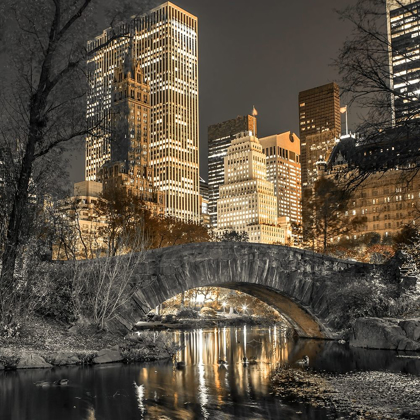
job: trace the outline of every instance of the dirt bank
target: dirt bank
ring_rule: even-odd
[[[303,401],[317,407],[327,407],[337,418],[348,419],[405,419],[420,420],[420,378],[416,376],[386,372],[351,372],[347,374],[336,374],[318,373],[308,369],[291,368],[287,366],[282,366],[277,369],[272,378],[272,382],[275,394],[280,397]]]

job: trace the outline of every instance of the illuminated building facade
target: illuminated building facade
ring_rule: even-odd
[[[208,211],[209,197],[209,188],[208,184],[204,179],[200,177],[200,200],[201,214],[201,218],[200,222],[204,225],[206,226],[210,226],[210,220]]]
[[[267,158],[266,162],[267,166],[267,180],[274,184],[274,192],[278,201],[278,215],[288,217],[290,221],[300,224],[302,223],[301,196],[302,195],[301,186],[300,142],[300,139],[293,133],[289,131],[281,134],[260,138],[259,141]]]
[[[392,97],[393,107],[393,116],[394,122],[420,117],[419,109],[420,87],[420,33],[419,29],[420,21],[420,1],[408,0],[387,0],[387,19],[388,35],[390,50],[390,61],[391,89],[395,90],[399,95]]]
[[[153,185],[164,193],[166,213],[184,220],[200,221],[199,196],[199,157],[198,122],[198,22],[196,17],[167,1],[143,16],[137,17],[128,24],[121,25],[117,28],[105,30],[102,35],[88,42],[88,54],[89,91],[87,101],[87,120],[90,127],[100,126],[93,135],[86,138],[86,180],[96,180],[99,168],[111,159],[110,152],[112,100],[112,87],[115,69],[119,67],[124,56],[132,49],[135,60],[139,60],[145,79],[150,86],[150,122],[151,126],[150,143],[150,159]]]
[[[339,138],[332,137],[330,131],[325,131],[307,136],[306,141],[306,155],[307,161],[306,172],[306,176],[308,188],[312,187],[317,179],[317,172],[316,163],[321,157],[327,161],[334,148]]]
[[[300,131],[299,136],[301,143],[301,163],[302,189],[312,186],[311,181],[313,172],[316,171],[316,160],[311,159],[311,148],[320,146],[319,150],[319,154],[326,156],[327,152],[331,153],[332,147],[336,144],[328,143],[341,136],[341,121],[340,106],[339,87],[335,82],[325,85],[304,91],[299,93],[299,125]],[[326,147],[333,146],[326,151]],[[321,136],[318,136],[322,133],[326,133]]]
[[[107,226],[106,221],[103,217],[99,217],[95,209],[103,190],[103,186],[100,182],[90,181],[83,181],[74,184],[74,191],[73,196],[61,203],[59,209],[60,215],[68,220],[75,228],[77,235],[68,237],[69,231],[64,236],[64,241],[57,240],[53,247],[53,259],[88,259],[98,257],[108,248],[102,232]]]
[[[286,243],[288,233],[286,229],[279,224],[277,199],[274,193],[274,185],[267,180],[266,155],[262,152],[262,147],[257,138],[249,131],[245,137],[239,135],[231,144],[224,159],[225,169],[224,184],[219,187],[220,198],[217,202],[218,226],[218,231],[233,230],[239,232],[247,232],[250,242],[265,243]]]
[[[416,226],[418,222],[418,217],[420,205],[420,177],[416,176],[418,170],[408,161],[399,160],[400,150],[404,150],[411,141],[401,138],[396,143],[394,135],[386,139],[386,134],[384,140],[372,146],[368,144],[365,145],[352,135],[341,139],[334,149],[329,159],[325,174],[339,184],[346,184],[348,177],[352,177],[362,169],[367,167],[371,168],[376,167],[377,171],[372,173],[358,185],[353,194],[352,202],[349,207],[350,216],[363,216],[367,218],[366,224],[361,226],[357,236],[372,232],[378,233],[383,237],[391,236],[399,231],[405,226]],[[385,162],[386,170],[378,166],[378,158]],[[386,159],[382,160],[385,153]]]
[[[128,193],[138,196],[154,214],[164,214],[164,194],[154,187],[150,159],[150,87],[144,79],[144,74],[139,61],[133,61],[129,51],[122,64],[114,70],[114,77],[111,96],[112,100],[111,111],[111,159],[99,169],[97,175],[99,181],[103,183],[104,189],[111,188],[125,188]]]
[[[213,227],[217,228],[217,201],[219,198],[219,188],[224,182],[224,158],[232,141],[238,133],[247,132],[253,132],[257,137],[257,119],[253,116],[247,115],[245,116],[238,116],[237,118],[228,120],[221,123],[215,124],[208,127],[208,173],[209,195],[209,210],[210,222]]]

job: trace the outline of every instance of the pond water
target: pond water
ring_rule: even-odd
[[[88,367],[65,367],[48,370],[35,370],[0,372],[0,419],[15,420],[53,420],[81,419],[86,420],[171,419],[327,419],[327,411],[274,397],[271,393],[269,379],[272,371],[279,362],[292,363],[306,355],[310,356],[310,367],[331,372],[341,372],[367,370],[385,370],[420,375],[420,358],[398,357],[397,352],[354,349],[336,343],[313,340],[287,340],[283,329],[276,328],[244,327],[220,328],[175,332],[175,339],[185,347],[177,355],[177,360],[186,362],[183,369],[176,369],[171,361],[129,365],[117,364]],[[69,378],[69,386],[55,387],[41,387],[34,385],[38,381],[54,381],[63,378]],[[243,365],[243,356],[257,359],[256,364]],[[220,365],[218,360],[224,360],[228,365]]]

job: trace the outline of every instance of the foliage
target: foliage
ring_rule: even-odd
[[[376,236],[368,234],[367,236],[362,236],[355,239],[343,239],[336,243],[329,245],[327,253],[332,256],[344,259],[353,259],[362,262],[374,264],[383,264],[390,260],[395,254],[395,250],[393,246],[385,243],[376,243]]]
[[[355,321],[358,317],[397,317],[402,316],[410,312],[414,312],[419,309],[420,296],[416,291],[402,288],[397,282],[393,283],[389,283],[382,280],[378,272],[373,278],[361,278],[349,279],[344,283],[341,281],[334,281],[328,284],[326,291],[329,297],[329,306],[331,317],[330,322],[337,328],[349,328]]]
[[[408,228],[404,228],[396,238],[397,248],[402,251],[405,256],[406,260],[404,269],[405,268],[409,274],[419,277],[420,269],[420,231],[414,228],[410,228],[406,227]]]
[[[146,331],[139,333],[134,333],[126,337],[124,345],[121,346],[121,353],[126,363],[128,363],[155,360],[164,357],[173,357],[180,348],[165,332],[159,332]]]
[[[94,208],[96,214],[96,218],[105,222],[98,232],[98,235],[102,236],[108,245],[108,254],[112,256],[130,251],[141,251],[145,246],[145,225],[146,215],[146,210],[144,202],[134,194],[129,194],[124,187],[111,186],[106,188],[100,196]]]
[[[185,222],[172,216],[154,216],[150,215],[147,219],[146,225],[147,235],[150,241],[151,248],[162,248],[170,246],[192,243],[207,242],[211,240],[208,228],[204,225],[190,221]]]
[[[79,352],[75,354],[79,359],[81,365],[92,365],[93,363],[93,358],[94,360],[97,356],[97,352]]]
[[[40,315],[50,317],[63,322],[74,322],[77,318],[78,315],[75,307],[73,286],[72,280],[64,276],[57,276],[57,277],[47,282],[44,282],[39,286],[45,289],[41,293],[44,297],[42,302],[35,309]]]
[[[199,316],[199,312],[191,308],[181,308],[177,313],[177,318],[182,319],[197,319]]]
[[[386,287],[368,280],[362,279],[358,279],[345,284],[335,285],[335,289],[331,290],[331,312],[338,315],[332,322],[341,326],[349,325],[359,317],[376,316],[384,316],[389,303],[389,300],[394,293],[391,293]]]
[[[17,338],[20,336],[21,332],[21,324],[17,322],[11,322],[13,323],[3,324],[0,323],[0,337],[7,338]]]
[[[206,317],[214,317],[218,314],[217,313],[213,308],[204,306],[206,307],[201,308],[200,313],[202,315]]]
[[[20,358],[13,350],[10,350],[6,348],[2,348],[1,350],[0,348],[0,364],[2,364],[6,370],[10,370],[15,369],[19,362]]]
[[[248,242],[249,240],[249,236],[247,232],[243,231],[239,232],[234,230],[226,230],[217,235],[216,236],[216,241],[221,242]]]
[[[307,190],[308,197],[307,201],[307,218],[305,222],[304,229],[306,239],[311,245],[312,249],[326,253],[328,245],[332,240],[338,237],[347,235],[357,230],[357,228],[365,222],[366,218],[357,216],[349,216],[349,204],[351,197],[351,193],[345,189],[341,188],[332,180],[328,178],[322,177],[315,182],[313,191]]]

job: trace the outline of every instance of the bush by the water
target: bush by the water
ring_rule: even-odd
[[[330,323],[336,328],[350,328],[357,318],[364,317],[395,317],[402,316],[413,311],[420,301],[420,296],[413,290],[403,288],[397,280],[393,282],[387,282],[378,275],[371,278],[360,278],[350,279],[345,282],[339,281],[334,281],[328,284],[326,290],[329,297]]]
[[[217,311],[212,308],[208,307],[204,307],[200,310],[200,314],[203,316],[208,317],[216,317],[217,315]]]
[[[178,311],[177,316],[180,319],[195,319],[199,318],[199,312],[191,308],[183,308]]]
[[[124,344],[120,346],[121,353],[126,363],[149,361],[155,360],[162,357],[172,357],[180,348],[165,332],[157,332],[145,331],[143,332],[135,333],[131,334],[124,339]]]

